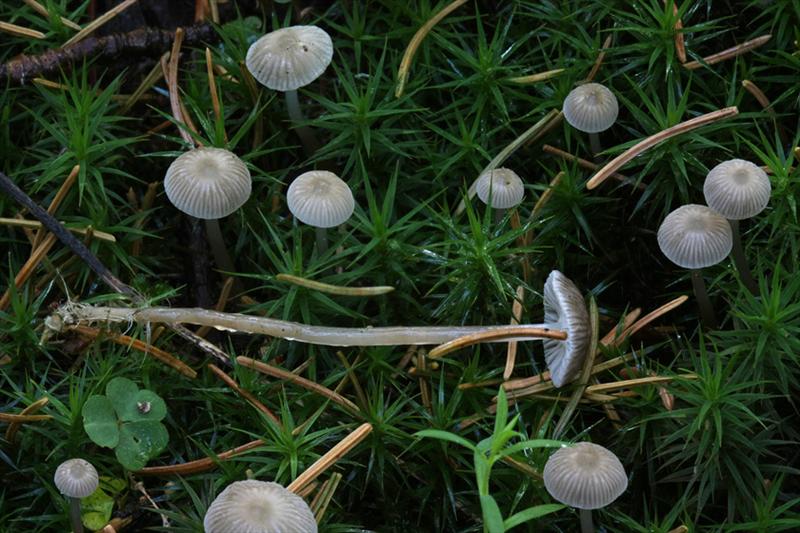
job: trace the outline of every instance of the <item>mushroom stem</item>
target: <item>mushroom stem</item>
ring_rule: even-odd
[[[729,220],[732,231],[733,241],[732,254],[734,262],[739,273],[743,283],[750,292],[754,295],[758,295],[758,286],[750,270],[745,257],[742,245],[739,228],[739,220]]]
[[[592,511],[588,509],[580,509],[579,513],[580,517],[581,527],[581,533],[594,533],[594,529],[592,517]]]
[[[705,283],[702,276],[702,271],[699,269],[691,269],[691,275],[692,283],[694,291],[698,304],[702,321],[707,328],[716,329],[718,325],[714,311],[709,297],[707,292]]]
[[[500,225],[502,222],[504,217],[507,210],[508,209],[499,208],[495,208],[494,211],[494,220],[496,224],[496,225]]]
[[[590,148],[593,158],[597,158],[598,154],[602,151],[602,147],[600,141],[598,133],[589,133]]]
[[[217,219],[206,219],[205,224],[208,241],[216,264],[219,269],[230,272],[235,272],[235,268],[232,260],[225,245],[219,224]]]
[[[298,342],[331,346],[385,346],[442,344],[458,338],[481,333],[496,332],[495,338],[486,340],[492,342],[507,342],[511,340],[533,340],[545,338],[564,340],[567,333],[553,328],[554,324],[528,324],[509,326],[505,325],[420,327],[375,327],[353,328],[317,326],[237,313],[227,313],[197,308],[182,308],[150,307],[137,309],[116,307],[98,307],[70,303],[63,306],[55,313],[59,316],[50,322],[57,329],[83,322],[125,322],[174,324],[179,323],[213,327],[220,330],[256,334],[262,334]],[[515,337],[499,336],[504,332],[517,332],[521,328],[539,328],[536,334],[520,335]]]
[[[285,92],[288,113],[291,120],[294,124],[297,132],[307,156],[311,157],[317,150],[320,145],[313,132],[309,127],[300,125],[305,119],[300,107],[297,90],[290,90]]]
[[[315,227],[316,240],[316,244],[318,253],[321,256],[327,251],[328,247],[327,232],[327,228]]]
[[[83,533],[84,530],[81,519],[81,502],[80,498],[71,497],[69,498],[70,512],[70,520],[73,533]]]

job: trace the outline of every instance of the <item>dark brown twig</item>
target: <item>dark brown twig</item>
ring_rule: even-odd
[[[66,65],[84,58],[103,56],[113,57],[125,53],[137,52],[148,53],[162,53],[170,49],[174,40],[175,31],[151,28],[141,28],[130,32],[99,37],[89,37],[79,42],[60,49],[53,49],[34,56],[22,55],[6,63],[0,65],[0,79],[6,79],[13,83],[23,84],[34,77],[64,69]],[[213,42],[217,40],[216,32],[210,24],[185,27],[184,44],[190,46],[206,42]]]

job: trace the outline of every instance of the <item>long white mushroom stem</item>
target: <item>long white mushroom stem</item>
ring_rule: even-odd
[[[48,326],[56,330],[82,323],[105,322],[181,324],[191,324],[244,333],[261,334],[293,341],[330,346],[381,346],[442,344],[464,336],[491,331],[501,332],[505,330],[512,332],[524,326],[495,326],[383,327],[352,328],[317,326],[237,313],[225,313],[198,308],[182,308],[150,307],[146,308],[96,307],[87,305],[68,303],[61,307],[47,321]],[[546,324],[529,325],[530,328],[542,328],[540,332],[510,339],[505,337],[495,342],[507,342],[511,340],[532,340],[545,338],[564,340],[568,334],[560,330],[552,329]]]
[[[310,157],[316,152],[320,145],[314,133],[308,126],[299,126],[305,119],[300,107],[297,90],[291,90],[285,92],[288,113],[291,120],[294,125],[307,156]]]
[[[315,229],[317,252],[318,250],[319,255],[323,255],[328,249],[327,228],[316,227]]]
[[[691,269],[691,275],[692,283],[694,291],[698,304],[702,321],[707,328],[716,329],[718,324],[716,318],[710,299],[707,292],[705,283],[700,269]]]
[[[235,268],[233,262],[225,244],[219,224],[217,219],[206,219],[205,224],[206,232],[209,244],[217,266],[220,270],[231,272],[235,272]]]
[[[743,283],[750,292],[754,295],[758,295],[758,285],[751,272],[744,254],[740,233],[738,220],[728,220],[732,230],[733,243],[732,252],[733,259]]]
[[[598,155],[602,150],[602,145],[601,145],[598,133],[589,133],[590,149],[592,153],[592,157],[596,159]]]

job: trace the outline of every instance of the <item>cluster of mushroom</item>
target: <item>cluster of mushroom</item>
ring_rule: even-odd
[[[734,261],[744,284],[753,294],[757,294],[757,287],[744,257],[739,230],[739,221],[759,214],[768,204],[771,192],[771,183],[765,171],[750,161],[734,159],[719,164],[710,170],[705,180],[703,190],[707,206],[692,204],[682,206],[670,213],[661,224],[657,236],[659,247],[666,257],[679,266],[692,270],[693,285],[703,321],[709,327],[716,327],[716,319],[699,269],[717,264],[723,260],[733,251]]]
[[[219,267],[228,270],[233,269],[217,220],[232,214],[250,198],[252,186],[250,171],[242,160],[229,150],[210,147],[199,147],[182,154],[170,166],[165,176],[164,185],[167,196],[174,206],[188,215],[205,220],[210,244]],[[315,26],[295,26],[277,30],[265,35],[252,44],[246,56],[246,65],[255,78],[261,83],[271,89],[285,92],[290,117],[296,122],[302,120],[297,94],[297,89],[310,83],[320,76],[331,62],[333,51],[332,38],[323,30]],[[354,209],[353,195],[346,183],[333,173],[325,171],[311,171],[298,176],[290,186],[287,197],[289,210],[300,221],[317,228],[317,242],[321,253],[327,248],[325,229],[342,224],[351,216]],[[305,144],[309,131],[299,129]]]

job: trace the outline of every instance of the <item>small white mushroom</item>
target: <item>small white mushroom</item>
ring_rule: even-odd
[[[73,533],[83,533],[83,526],[81,520],[81,498],[85,498],[95,492],[99,485],[99,476],[93,465],[84,459],[74,458],[63,462],[57,467],[54,477],[54,482],[58,490],[69,499],[70,507],[70,517]]]
[[[287,204],[290,211],[298,220],[316,228],[318,251],[322,254],[327,248],[327,239],[326,228],[335,227],[347,221],[352,214],[355,206],[354,198],[352,192],[346,183],[332,172],[326,171],[312,171],[301,174],[290,185],[287,192]]]

